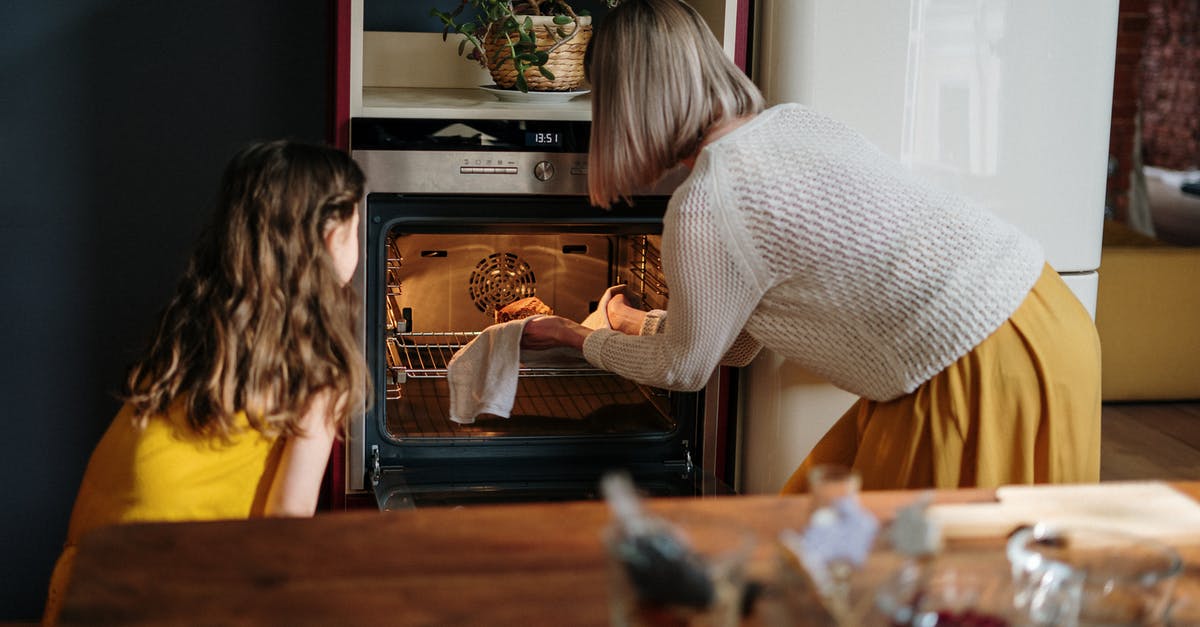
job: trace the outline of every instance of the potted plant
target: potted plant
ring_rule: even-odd
[[[443,22],[443,41],[453,32],[463,36],[458,48],[458,54],[478,62],[487,69],[498,87],[522,91],[575,91],[584,81],[583,59],[591,33],[591,18],[586,10],[575,11],[568,0],[459,0],[458,6],[448,12],[433,8],[430,14]],[[615,6],[620,0],[604,0],[608,6]]]

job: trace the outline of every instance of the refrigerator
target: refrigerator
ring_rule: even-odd
[[[1119,0],[756,0],[751,74],[769,103],[799,102],[847,123],[920,176],[971,199],[1008,220],[1042,243],[1046,256],[1094,318],[1102,233]],[[776,493],[823,434],[856,399],[766,349],[741,375],[737,486],[742,493]]]

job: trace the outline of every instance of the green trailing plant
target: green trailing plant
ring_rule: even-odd
[[[575,37],[580,29],[580,17],[590,15],[586,10],[575,11],[567,0],[459,0],[458,5],[448,12],[433,8],[429,14],[443,23],[443,42],[452,32],[464,36],[458,47],[459,55],[478,62],[485,68],[501,65],[511,58],[516,71],[516,88],[523,92],[528,92],[528,83],[525,77],[526,70],[535,69],[548,80],[553,81],[555,77],[551,70],[545,66],[554,50]],[[552,25],[541,26],[543,36],[555,42],[547,49],[539,50],[537,44],[538,39],[533,16],[552,16]],[[484,43],[488,41],[498,41],[502,45],[495,46],[490,58]],[[615,6],[621,0],[604,0],[609,7]]]

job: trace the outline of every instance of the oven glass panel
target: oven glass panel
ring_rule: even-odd
[[[657,235],[565,234],[414,234],[392,231],[386,236],[385,427],[387,435],[398,440],[471,437],[589,436],[601,434],[661,434],[676,430],[668,392],[639,384],[593,367],[581,359],[522,366],[511,417],[480,415],[473,424],[463,425],[450,420],[446,366],[453,354],[494,321],[496,309],[519,299],[535,295],[558,314],[581,322],[594,309],[605,289],[611,284],[626,283],[628,297],[645,308],[666,308],[667,293],[658,256],[659,240]]]

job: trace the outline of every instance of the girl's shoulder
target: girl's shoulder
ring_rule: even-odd
[[[245,411],[239,411],[230,416],[228,429],[198,430],[189,419],[187,403],[182,398],[172,402],[166,411],[139,415],[133,404],[128,401],[124,404],[114,420],[113,428],[128,431],[130,437],[138,441],[138,448],[161,449],[179,446],[202,448],[219,443],[240,440],[247,438],[274,440],[274,435],[258,433]]]

